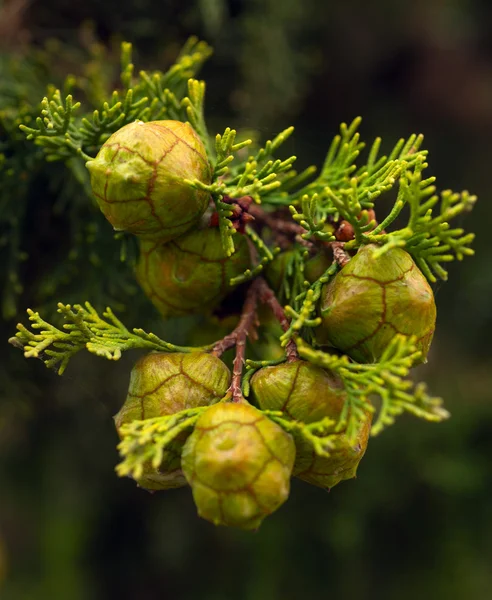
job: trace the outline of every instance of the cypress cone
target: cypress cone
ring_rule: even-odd
[[[337,380],[333,374],[317,366],[305,361],[298,361],[262,368],[253,375],[251,382],[253,397],[262,410],[282,411],[292,419],[308,423],[320,420],[326,417],[337,419],[342,411],[345,400],[345,395],[341,382]]]
[[[300,479],[314,485],[328,490],[342,481],[354,478],[360,462],[364,455],[367,448],[371,426],[371,413],[368,412],[366,420],[359,427],[355,441],[351,443],[349,437],[344,433],[337,434],[335,441],[335,448],[331,450],[329,457],[318,456],[307,442],[300,440],[297,444],[297,458],[293,474]]]
[[[189,124],[171,120],[149,122],[135,121],[116,131],[102,146],[96,158],[86,163],[91,175],[91,185],[100,209],[116,230],[129,232],[147,239],[158,239],[161,243],[175,238],[196,226],[209,204],[209,194],[191,187],[183,181],[196,179],[206,184],[210,183],[212,171],[200,138]]]
[[[200,516],[214,524],[238,527],[244,529],[257,529],[264,518],[279,508],[289,498],[290,478],[295,457],[295,447],[290,435],[254,407],[246,403],[219,403],[207,410],[199,419],[183,450],[182,459],[183,472],[192,489],[194,500]]]
[[[263,368],[256,372],[251,381],[251,391],[259,407],[264,410],[280,410],[292,419],[308,424],[318,421],[326,417],[338,421],[344,406],[346,396],[341,382],[331,372],[304,361],[296,361]],[[367,446],[370,429],[370,412],[368,411],[367,420],[360,426],[355,443],[351,443],[343,431],[336,435],[335,448],[330,451],[330,457],[318,457],[311,446],[301,438],[296,438],[296,458],[293,474],[303,480],[314,485],[328,489],[343,480],[355,477],[356,472]]]
[[[122,407],[115,417],[115,423],[118,433],[122,426],[135,420],[142,420],[174,414],[185,409],[211,405],[220,400],[226,393],[230,380],[230,371],[221,360],[207,353],[197,352],[195,353],[150,353],[139,360],[132,370],[127,397]],[[144,473],[136,482],[146,489],[157,490],[185,486],[186,481],[182,473],[180,463],[182,446],[186,438],[181,436],[165,450],[161,465],[156,469],[149,463],[144,466]]]
[[[417,347],[422,353],[422,360],[426,359],[435,328],[436,310],[432,289],[408,253],[400,248],[392,248],[378,258],[374,258],[375,245],[368,245],[360,248],[358,252],[342,269],[333,280],[323,288],[320,303],[321,324],[315,331],[318,343],[329,344],[341,350],[357,361],[365,363],[377,362],[388,345],[397,333],[417,336]]]
[[[136,271],[137,278],[145,293],[164,317],[180,316],[189,314],[210,312],[233,288],[230,284],[230,279],[241,274],[250,266],[250,255],[245,237],[239,234],[235,235],[235,252],[229,257],[224,253],[219,228],[209,228],[186,234],[164,245],[150,242],[141,244],[141,254]]]

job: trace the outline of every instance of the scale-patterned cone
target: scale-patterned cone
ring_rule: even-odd
[[[245,403],[221,403],[213,406],[200,417],[193,432],[184,446],[182,457],[182,467],[185,476],[192,488],[194,500],[201,517],[215,524],[250,529],[257,529],[264,518],[280,507],[288,498],[290,487],[290,479],[295,457],[295,447],[290,435],[255,408]]]
[[[378,246],[369,245],[361,248],[333,280],[323,288],[320,307],[322,324],[315,330],[318,342],[330,344],[346,353],[358,362],[377,362],[396,333],[417,336],[417,347],[422,353],[422,361],[426,358],[435,329],[436,309],[432,289],[408,253],[400,248],[393,248],[375,260],[373,255]]]
[[[174,414],[185,409],[210,405],[220,400],[226,393],[230,380],[230,371],[221,360],[207,353],[151,353],[140,359],[132,369],[127,399],[115,417],[115,422],[118,433],[122,425],[135,421]],[[145,466],[143,476],[136,482],[142,487],[155,490],[179,487],[187,484],[182,474],[180,461],[182,446],[185,440],[181,438],[170,445],[164,454],[163,461],[158,469],[154,469],[150,463]]]
[[[250,255],[245,237],[239,234],[234,237],[235,251],[231,257],[226,256],[223,249],[218,228],[209,228],[186,234],[164,245],[148,243],[141,244],[141,254],[136,272],[137,278],[145,293],[165,318],[169,317],[209,312],[233,289],[230,283],[230,279],[241,274],[250,266]]]
[[[337,435],[335,448],[330,451],[330,457],[321,457],[315,454],[313,448],[304,441],[300,441],[297,446],[297,458],[293,474],[306,482],[329,490],[342,481],[354,478],[359,464],[367,448],[371,425],[371,414],[369,412],[366,421],[360,425],[355,441],[352,445],[344,432]]]
[[[342,411],[345,400],[345,393],[341,383],[334,375],[323,369],[304,361],[296,361],[260,369],[251,379],[251,390],[256,401],[263,410],[280,410],[292,419],[308,424],[328,417],[337,421]],[[296,458],[293,474],[311,484],[329,489],[343,480],[355,477],[357,468],[367,446],[370,427],[370,419],[360,429],[356,442],[351,445],[347,437],[343,432],[337,435],[336,449],[332,450],[329,457],[320,457],[315,454],[311,446],[301,439],[296,439]]]
[[[337,420],[344,406],[345,394],[340,382],[329,372],[308,362],[298,361],[263,368],[256,372],[251,381],[251,390],[258,406],[264,410],[282,411],[292,419],[308,423],[320,420],[327,416]]]
[[[123,127],[114,133],[105,143],[94,160],[88,161],[86,165],[90,172],[92,189],[102,212],[115,229],[164,242],[180,235],[194,227],[208,206],[209,194],[191,187],[183,181],[196,179],[207,184],[211,182],[211,168],[203,145],[197,134],[189,124],[171,120],[147,122],[136,121]]]

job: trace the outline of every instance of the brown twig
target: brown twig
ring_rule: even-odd
[[[290,326],[290,324],[285,314],[283,309],[274,292],[263,277],[259,277],[257,280],[259,285],[258,292],[260,301],[270,307],[275,317],[280,324],[284,332],[288,330]],[[300,359],[299,357],[296,345],[293,339],[290,339],[286,346],[286,354],[288,362],[293,362]]]
[[[250,207],[254,200],[250,196],[246,196],[239,198],[233,198],[225,195],[222,199],[223,202],[230,205],[232,214],[228,217],[235,230],[241,233],[245,233],[245,228],[248,223],[255,220],[254,216],[250,212]],[[219,227],[219,219],[218,214],[216,211],[212,213],[210,220],[210,226],[215,227]]]
[[[228,391],[232,394],[232,402],[239,402],[244,401],[241,386],[242,373],[245,362],[246,343],[248,338],[255,334],[255,328],[258,324],[257,311],[258,302],[268,305],[284,331],[288,330],[290,325],[283,308],[273,291],[264,278],[260,276],[253,281],[248,290],[239,322],[232,332],[214,344],[211,354],[219,358],[225,351],[235,346],[236,352],[233,364],[233,371],[231,383]],[[280,238],[287,239],[294,236],[296,240],[312,248],[313,244],[301,238],[304,228],[297,224],[267,213],[262,209],[252,203],[252,198],[245,197],[236,200],[228,198],[229,202],[234,206],[235,211],[234,215],[238,228],[244,225],[252,218],[263,223],[268,227]],[[351,258],[343,251],[343,243],[332,243],[334,256],[342,267]],[[291,338],[287,343],[285,351],[288,363],[300,360],[295,341]],[[248,239],[252,264],[258,263],[257,251],[252,242]]]
[[[249,336],[253,337],[257,324],[257,311],[258,301],[268,305],[284,331],[288,330],[289,322],[280,303],[276,297],[274,292],[262,277],[258,277],[253,282],[248,290],[239,322],[231,333],[214,344],[211,354],[219,358],[226,351],[235,346],[236,352],[233,364],[233,372],[230,386],[228,391],[232,394],[232,402],[241,402],[243,398],[241,383],[243,369],[245,362],[246,343]],[[300,359],[294,339],[290,339],[286,347],[287,362],[293,362]]]
[[[267,226],[273,233],[276,237],[277,241],[281,247],[284,247],[292,237],[299,243],[304,246],[311,248],[313,244],[309,241],[302,238],[302,235],[307,232],[302,226],[288,219],[288,215],[283,215],[278,213],[272,214],[268,213],[262,208],[254,203],[249,208],[249,214],[253,216],[258,221]]]
[[[251,285],[247,293],[240,320],[238,324],[233,331],[215,344],[212,351],[212,355],[219,357],[227,350],[235,346],[236,348],[236,354],[233,364],[233,371],[231,383],[229,390],[232,394],[232,402],[239,402],[243,400],[241,385],[241,380],[243,368],[245,361],[245,351],[247,338],[255,329],[257,317],[256,313],[259,293],[259,280],[257,279]]]
[[[349,255],[344,249],[344,242],[329,242],[332,249],[334,257],[339,266],[343,268],[350,260],[351,257]]]
[[[304,228],[296,223],[278,217],[268,213],[258,205],[252,204],[249,208],[249,213],[257,220],[261,221],[271,229],[286,234],[295,235],[305,233]]]

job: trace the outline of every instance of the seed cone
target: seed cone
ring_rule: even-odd
[[[94,160],[88,161],[86,165],[90,172],[92,189],[102,212],[116,230],[129,232],[146,238],[157,239],[162,242],[175,238],[194,227],[208,206],[209,194],[191,187],[183,181],[196,179],[207,184],[211,182],[211,170],[202,141],[189,124],[171,120],[147,122],[136,121],[119,129],[105,143]]]
[[[345,395],[341,382],[330,372],[304,361],[297,361],[260,369],[251,379],[251,390],[256,401],[261,409],[280,410],[292,419],[308,424],[328,417],[337,421],[344,407]],[[361,426],[355,443],[351,444],[344,432],[337,434],[335,450],[330,451],[330,457],[318,457],[311,446],[301,438],[296,439],[296,458],[293,474],[311,484],[329,489],[343,480],[355,477],[357,468],[367,446],[370,429],[370,418]]]
[[[261,409],[268,410],[282,411],[292,419],[308,423],[320,420],[326,417],[337,419],[343,409],[345,398],[345,394],[339,381],[329,372],[308,362],[298,361],[263,368],[256,372],[251,381],[251,388],[254,398]]]
[[[435,326],[436,310],[433,293],[426,279],[407,252],[399,248],[393,248],[375,260],[373,255],[378,246],[370,245],[363,247],[322,291],[320,307],[322,323],[316,330],[318,342],[335,346],[359,362],[377,362],[396,333],[417,336],[417,347],[422,353],[422,361],[426,358],[432,339]]]
[[[218,228],[210,228],[189,233],[164,245],[148,243],[141,244],[141,254],[136,271],[137,278],[145,293],[164,317],[168,317],[210,312],[233,288],[230,284],[230,279],[243,273],[250,265],[250,256],[246,240],[242,235],[235,235],[235,252],[228,258],[223,249]]]
[[[299,442],[297,446],[297,458],[293,474],[308,483],[328,490],[344,480],[354,478],[359,464],[367,448],[371,425],[371,416],[369,412],[366,421],[360,425],[355,442],[351,444],[349,439],[345,433],[338,434],[336,440],[334,449],[330,451],[329,457],[318,456],[310,445],[303,441]]]
[[[200,417],[193,432],[184,446],[182,457],[182,466],[185,477],[192,488],[194,500],[200,516],[214,524],[238,527],[244,529],[257,529],[265,517],[277,510],[289,498],[290,478],[295,457],[295,447],[290,435],[248,403],[221,403],[213,406]]]
[[[121,409],[114,418],[118,433],[122,425],[135,421],[174,414],[185,409],[210,405],[220,400],[225,394],[230,382],[230,372],[221,360],[209,354],[198,352],[194,353],[150,353],[138,361],[131,372],[130,383],[127,397]],[[186,481],[182,474],[180,462],[182,446],[186,438],[179,437],[165,450],[162,464],[155,470],[150,463],[145,465],[143,476],[136,481],[142,487],[154,490],[186,486]]]

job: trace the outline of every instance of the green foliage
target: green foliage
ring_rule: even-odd
[[[59,89],[43,99],[41,114],[36,120],[36,127],[21,125],[22,130],[43,149],[48,160],[66,160],[70,157],[86,160],[95,155],[109,135],[124,125],[138,119],[145,121],[161,119],[189,120],[202,139],[214,168],[212,183],[188,181],[190,185],[209,192],[216,206],[223,245],[228,256],[234,252],[234,231],[231,208],[223,198],[248,196],[268,207],[289,206],[294,219],[305,231],[303,239],[330,242],[336,239],[326,225],[338,219],[344,219],[353,226],[355,237],[346,247],[347,251],[369,243],[381,244],[381,253],[393,246],[406,247],[430,281],[448,277],[442,263],[474,253],[469,246],[474,237],[459,228],[450,229],[449,221],[472,207],[476,198],[465,192],[459,195],[444,191],[438,216],[433,216],[432,210],[440,200],[434,193],[434,178],[421,179],[426,166],[427,151],[421,149],[423,136],[412,135],[408,140],[399,140],[389,154],[380,156],[381,139],[377,138],[371,146],[366,162],[359,166],[356,162],[365,146],[357,132],[361,119],[357,118],[349,126],[343,124],[332,142],[320,172],[312,181],[305,183],[314,173],[312,166],[299,174],[293,169],[294,155],[283,160],[274,156],[293,130],[290,126],[251,155],[245,153],[252,140],[235,143],[236,131],[229,128],[216,136],[214,151],[207,131],[204,114],[205,83],[192,78],[212,51],[207,45],[192,38],[187,44],[173,66],[165,73],[147,73],[143,71],[134,79],[130,44],[122,44],[122,90],[116,90],[91,115],[75,116],[80,104],[69,95],[63,98]],[[389,214],[378,224],[360,215],[363,210],[374,209],[376,199],[397,187],[397,197]],[[260,250],[260,263],[257,271],[245,273],[244,280],[254,277],[273,257],[274,253],[256,242],[252,230],[248,228],[247,233]],[[393,232],[385,232],[407,205],[410,213],[407,225]]]
[[[66,160],[48,164],[44,160],[57,155],[52,147],[53,137],[49,138],[47,152],[40,146],[29,141],[18,126],[32,126],[40,111],[38,100],[46,92],[50,98],[56,95],[56,87],[45,83],[48,78],[57,82],[62,91],[57,94],[61,98],[77,89],[89,107],[105,96],[114,78],[112,67],[114,63],[111,51],[94,42],[84,50],[76,50],[52,41],[40,50],[34,47],[0,56],[1,81],[0,86],[0,238],[2,317],[11,319],[18,311],[17,304],[19,296],[25,292],[25,280],[29,277],[27,289],[31,301],[41,308],[57,294],[67,301],[72,301],[72,295],[90,297],[94,303],[103,305],[110,303],[120,309],[124,308],[120,300],[135,295],[136,289],[130,269],[135,253],[127,239],[115,240],[92,199],[88,174],[81,156],[73,156],[74,148],[63,143],[59,148]],[[73,106],[63,100],[56,118],[60,127],[64,128],[68,113],[73,114]],[[46,245],[46,238],[57,231],[57,248],[40,252]],[[42,257],[44,261],[42,274],[35,262]],[[66,68],[73,68],[76,75],[66,76]],[[67,130],[75,131],[72,121]],[[65,61],[58,61],[61,54]]]
[[[301,200],[301,208],[302,212],[298,212],[293,204],[289,207],[294,220],[300,224],[307,231],[301,236],[306,240],[314,238],[327,242],[333,241],[337,238],[332,234],[324,231],[329,212],[322,216],[318,210],[318,205],[319,197],[317,193],[313,193],[312,197],[306,193]],[[332,210],[330,215],[335,215],[336,211]]]
[[[288,304],[285,308],[286,313],[291,319],[290,326],[283,334],[280,339],[283,346],[287,344],[292,337],[296,335],[305,328],[314,328],[321,324],[321,318],[312,315],[316,312],[317,303],[321,295],[322,287],[332,279],[336,274],[338,270],[338,265],[334,262],[321,277],[308,287],[308,289],[293,297],[294,307]]]
[[[372,396],[380,397],[381,405],[377,417],[372,426],[371,435],[378,435],[385,427],[394,423],[395,417],[406,411],[429,421],[440,421],[450,416],[442,406],[442,400],[428,395],[424,384],[419,384],[414,388],[414,383],[406,378],[415,361],[421,354],[416,348],[414,339],[398,334],[387,347],[379,362],[371,364],[360,364],[353,362],[345,355],[340,356],[321,351],[317,351],[301,340],[298,341],[298,349],[300,356],[311,362],[334,372],[342,379],[347,395],[347,399],[337,427],[338,431],[346,428],[348,437],[355,438],[359,422],[364,421]]]
[[[154,334],[145,332],[141,329],[134,329],[131,333],[116,317],[109,307],[103,312],[103,319],[87,301],[84,306],[78,305],[73,306],[58,303],[58,311],[66,321],[60,329],[42,319],[38,313],[28,309],[29,318],[33,332],[21,324],[17,325],[18,333],[8,341],[14,345],[23,348],[25,357],[41,358],[48,368],[58,368],[58,374],[62,375],[71,358],[82,349],[109,360],[119,360],[122,352],[131,349],[143,349],[173,352],[185,352],[197,350],[199,348],[185,348],[163,341]]]
[[[200,407],[184,410],[172,415],[132,422],[121,427],[122,440],[118,447],[123,460],[117,467],[117,473],[121,476],[130,476],[136,479],[141,477],[145,464],[150,461],[153,467],[157,469],[162,461],[164,451],[176,438],[185,432],[190,432],[201,414],[210,407]]]
[[[295,159],[294,155],[285,160],[273,159],[274,154],[277,150],[293,132],[293,126],[276,136],[275,140],[270,140],[253,155],[238,160],[237,165],[233,163],[239,152],[253,143],[249,140],[234,144],[236,131],[227,128],[223,135],[218,134],[216,138],[216,157],[213,178],[211,184],[204,184],[199,181],[189,181],[190,185],[209,192],[216,206],[219,216],[219,224],[224,245],[229,255],[235,250],[233,241],[234,229],[229,219],[232,215],[231,206],[221,200],[225,197],[238,198],[249,196],[257,203],[270,203],[282,186],[285,179],[292,179],[295,175],[291,167]],[[260,251],[262,258],[259,269],[255,274],[260,272],[265,264],[272,260],[274,254],[263,245],[259,243],[249,228],[246,232]],[[253,275],[245,272],[244,280],[250,279]]]
[[[272,420],[293,436],[296,441],[302,442],[312,448],[317,456],[328,458],[330,455],[330,451],[336,448],[337,433],[334,432],[334,428],[335,422],[327,417],[319,421],[307,424],[287,418],[281,411],[262,411]]]
[[[440,195],[434,193],[433,178],[422,180],[419,172],[412,174],[407,174],[401,185],[403,199],[410,207],[410,218],[406,228],[393,232],[383,238],[383,234],[375,236],[375,241],[382,239],[386,242],[380,252],[393,246],[404,246],[409,253],[413,255],[419,267],[431,282],[436,282],[436,275],[445,281],[448,275],[441,263],[449,262],[455,259],[461,260],[466,256],[471,256],[475,252],[468,246],[475,238],[474,233],[465,233],[462,228],[451,229],[448,222],[465,212],[470,212],[477,198],[467,192],[457,193],[445,189]],[[433,210],[437,206],[438,214],[434,217]],[[393,211],[399,211],[398,203]],[[382,230],[383,222],[376,230]]]
[[[203,141],[213,172],[211,183],[185,178],[182,183],[209,193],[212,206],[203,218],[215,218],[226,257],[235,252],[235,235],[247,235],[254,265],[229,283],[234,286],[256,278],[285,246],[291,252],[279,290],[272,291],[260,277],[248,289],[239,323],[225,338],[199,350],[212,351],[216,357],[235,345],[232,382],[224,401],[242,401],[249,391],[249,381],[255,370],[278,361],[247,362],[247,374],[242,377],[247,335],[254,344],[259,304],[267,304],[283,332],[278,338],[289,361],[301,357],[332,372],[341,382],[347,398],[338,423],[327,419],[307,425],[287,418],[285,414],[266,411],[267,416],[321,457],[327,457],[335,447],[338,434],[343,431],[353,441],[378,399],[377,415],[372,426],[372,435],[379,433],[405,411],[432,422],[448,418],[440,399],[428,395],[423,384],[414,385],[407,374],[420,356],[413,338],[396,334],[376,364],[358,364],[339,352],[317,349],[312,330],[321,324],[317,312],[322,289],[361,246],[377,243],[379,255],[395,247],[406,248],[429,281],[448,277],[442,264],[474,253],[469,246],[474,236],[450,225],[451,220],[472,208],[476,198],[466,193],[436,192],[433,177],[423,178],[428,153],[422,149],[423,137],[415,135],[398,142],[389,154],[380,156],[381,139],[374,140],[365,161],[359,162],[364,145],[359,136],[360,117],[341,127],[318,174],[313,166],[299,173],[293,168],[296,157],[278,158],[281,147],[293,132],[292,126],[256,149],[251,139],[236,142],[236,131],[230,128],[210,139],[204,114],[205,83],[194,78],[198,70],[210,54],[209,46],[192,38],[168,72],[141,73],[134,78],[130,44],[122,44],[121,89],[97,95],[97,107],[91,112],[73,99],[72,90],[51,89],[42,102],[40,117],[30,116],[21,128],[36,149],[50,162],[63,161],[88,202],[89,187],[84,166],[113,132],[136,119],[144,121],[167,119],[188,120]],[[117,360],[123,351],[133,349],[190,352],[198,348],[176,346],[140,329],[128,330],[108,307],[101,317],[91,305],[58,304],[58,311],[66,321],[60,329],[41,318],[38,312],[28,311],[32,331],[21,324],[11,343],[22,348],[26,357],[38,357],[61,374],[74,354],[83,349],[110,360]],[[149,461],[157,469],[167,446],[180,435],[190,432],[206,407],[124,425],[120,449],[123,459],[117,473],[138,478]],[[322,266],[320,275],[307,281],[306,268],[310,258],[332,252],[331,264]],[[337,235],[341,221],[353,228],[353,237],[342,243]],[[385,216],[375,209],[382,197],[393,201]],[[405,215],[408,219],[403,227],[390,228]]]
[[[448,274],[441,264],[473,254],[473,250],[469,247],[474,238],[474,234],[465,234],[462,228],[451,229],[449,222],[464,212],[471,210],[477,198],[465,191],[460,194],[444,191],[440,196],[435,193],[435,176],[423,180],[422,173],[427,167],[427,151],[421,149],[423,135],[413,135],[407,140],[400,139],[389,154],[378,158],[382,139],[377,138],[372,145],[366,162],[358,167],[356,163],[364,146],[357,131],[361,121],[359,117],[349,126],[342,124],[339,135],[334,138],[318,177],[297,193],[290,208],[294,218],[306,230],[305,239],[316,237],[325,241],[332,239],[329,234],[323,232],[323,226],[329,217],[348,221],[354,230],[354,240],[347,243],[345,247],[348,251],[364,244],[375,243],[381,246],[381,253],[392,247],[403,247],[411,254],[428,279],[433,283],[439,277],[446,280]],[[361,218],[361,211],[375,208],[375,201],[395,187],[398,192],[390,213],[377,224],[367,218]],[[409,217],[405,227],[389,232],[384,231],[390,227],[405,207],[409,208]],[[434,216],[433,211],[440,202],[438,215]],[[300,203],[301,211],[296,208]]]
[[[231,285],[236,285],[250,280],[261,274],[261,273],[266,265],[273,260],[274,256],[280,252],[280,248],[276,247],[271,249],[266,245],[258,234],[251,227],[246,228],[246,233],[254,246],[259,256],[259,262],[254,268],[248,269],[241,275],[232,279],[231,280]]]
[[[76,116],[82,104],[74,101],[71,93],[64,98],[60,90],[56,89],[41,101],[41,116],[36,118],[35,127],[24,125],[20,126],[29,139],[42,147],[48,160],[66,160],[69,156],[81,157],[84,161],[94,157],[103,143],[110,135],[123,126],[136,120],[146,121],[167,119],[184,120],[186,116],[192,121],[200,134],[204,134],[204,123],[202,110],[204,89],[202,84],[191,79],[211,53],[210,47],[205,43],[192,38],[183,49],[175,64],[166,73],[141,71],[137,80],[133,82],[133,73],[134,67],[131,61],[131,44],[126,43],[122,44],[122,90],[114,90],[110,97],[102,102],[99,108],[82,116]],[[185,95],[188,89],[191,97]]]
[[[209,407],[200,407],[192,409],[187,409],[173,415],[137,421],[124,425],[121,429],[123,439],[119,446],[122,462],[117,466],[117,471],[120,476],[130,476],[137,479],[141,476],[145,464],[151,461],[155,469],[162,461],[163,454],[167,447],[179,436],[184,432],[190,432],[198,419]],[[278,411],[261,411],[295,438],[309,444],[318,456],[326,457],[330,456],[330,451],[336,448],[337,435],[334,431],[334,421],[327,418],[308,425],[290,419]]]

